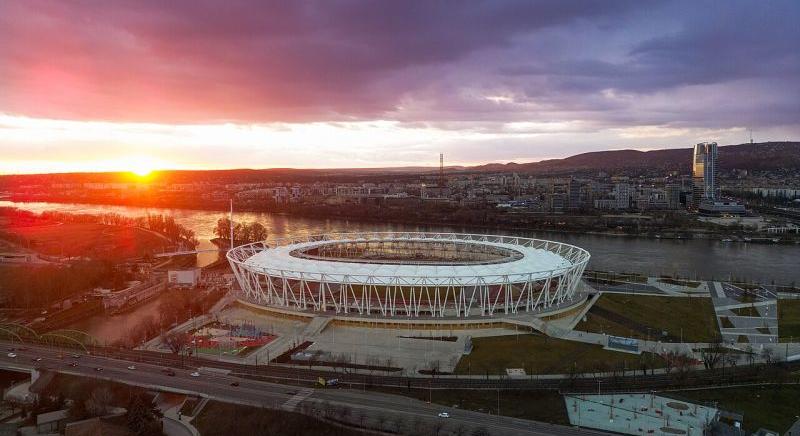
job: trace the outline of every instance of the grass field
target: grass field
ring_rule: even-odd
[[[742,307],[730,309],[733,313],[739,316],[750,317],[758,317],[760,316],[757,310],[754,306],[746,306]]]
[[[260,435],[268,434],[273,435],[302,435],[341,436],[362,435],[366,433],[340,427],[296,413],[210,401],[197,416],[193,419],[192,423],[203,436]]]
[[[800,340],[800,300],[792,300],[780,299],[778,302],[778,331],[780,339],[786,339],[793,338],[796,340]]]
[[[559,374],[568,373],[574,369],[578,372],[608,371],[621,368],[640,369],[643,362],[649,367],[664,367],[664,362],[659,356],[652,357],[648,354],[637,355],[607,350],[600,346],[550,338],[539,335],[527,334],[478,338],[472,339],[474,349],[470,355],[462,357],[455,369],[456,374],[505,374],[505,368],[524,368],[528,374]]]
[[[157,234],[138,228],[89,223],[56,223],[44,220],[22,223],[0,222],[0,226],[4,226],[6,232],[23,239],[26,247],[46,255],[63,256],[82,256],[112,258],[121,259],[141,256],[150,251],[160,249],[163,245],[170,245],[166,240]]]
[[[587,320],[578,324],[576,328],[578,330],[644,339],[648,337],[648,327],[650,338],[676,342],[682,339],[689,342],[708,342],[719,336],[712,303],[709,298],[663,297],[604,293],[587,315]],[[608,319],[602,312],[611,312],[616,319]],[[668,333],[668,337],[659,337],[664,330]]]
[[[783,434],[797,418],[800,402],[800,386],[794,385],[788,385],[780,386],[766,386],[746,387],[676,392],[681,396],[696,400],[717,402],[720,408],[740,413],[744,415],[743,427],[750,432],[754,432],[761,427],[776,431]]]

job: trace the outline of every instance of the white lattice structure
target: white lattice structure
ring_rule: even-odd
[[[228,252],[227,257],[246,299],[252,303],[300,311],[330,312],[367,316],[456,318],[513,314],[522,311],[544,313],[570,303],[574,298],[582,274],[590,258],[588,251],[575,246],[551,241],[517,237],[451,233],[367,232],[329,234],[254,243],[237,247]]]

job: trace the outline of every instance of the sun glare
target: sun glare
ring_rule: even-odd
[[[158,165],[156,161],[148,157],[132,157],[134,158],[129,158],[125,164],[127,170],[131,173],[139,178],[145,178],[151,175]]]
[[[141,177],[145,177],[149,175],[152,171],[152,169],[148,168],[140,168],[130,171],[135,175]]]

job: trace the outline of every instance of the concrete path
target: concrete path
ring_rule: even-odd
[[[718,326],[724,341],[728,343],[739,343],[743,341],[752,344],[778,344],[777,294],[768,290],[757,289],[750,292],[728,283],[718,282],[709,282],[709,286],[712,290],[712,302],[714,306]],[[754,314],[742,315],[740,309],[751,308]],[[745,298],[753,299],[745,302]]]
[[[185,396],[176,397],[172,395],[158,394],[154,400],[157,406],[164,416],[162,421],[164,433],[169,436],[200,436],[199,431],[188,422],[192,418],[183,417],[179,417],[179,412],[186,399]]]

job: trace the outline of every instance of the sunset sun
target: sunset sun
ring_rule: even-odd
[[[127,159],[121,166],[131,173],[140,178],[144,178],[150,175],[160,164],[153,159],[145,156],[143,157],[134,157]]]
[[[149,175],[152,171],[152,168],[142,167],[131,170],[132,173],[140,177],[144,177]]]

